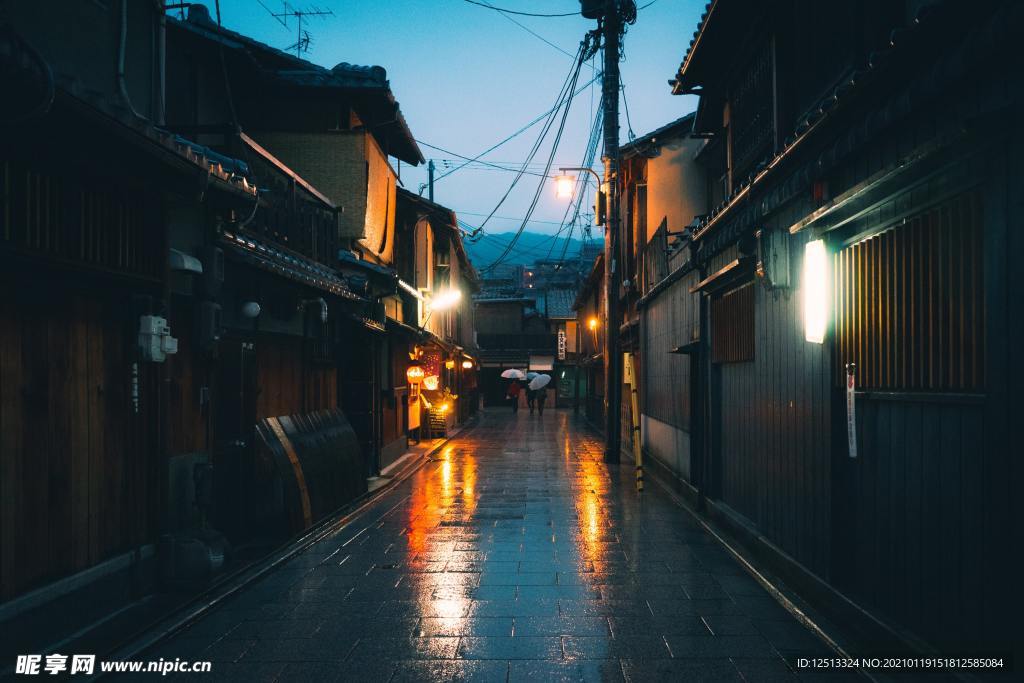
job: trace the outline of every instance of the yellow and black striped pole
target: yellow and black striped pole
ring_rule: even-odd
[[[630,385],[631,403],[632,445],[635,460],[636,488],[638,492],[643,492],[644,488],[643,458],[641,440],[638,392],[632,353],[625,353],[623,366],[625,382]]]

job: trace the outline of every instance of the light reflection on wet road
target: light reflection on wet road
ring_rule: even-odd
[[[610,470],[601,462],[601,441],[565,411],[550,411],[543,417],[487,411],[478,426],[448,444],[406,482],[384,496],[345,529],[317,544],[207,617],[148,654],[154,657],[213,660],[216,680],[585,680],[770,680],[793,677],[782,656],[826,653],[825,647],[766,594],[693,520],[652,485],[641,500],[633,489],[631,466]]]

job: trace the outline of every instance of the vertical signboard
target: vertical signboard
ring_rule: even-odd
[[[566,357],[566,333],[565,329],[559,329],[557,336],[557,357],[559,361],[564,361]]]
[[[856,426],[855,403],[855,371],[856,367],[854,363],[848,363],[846,366],[846,411],[848,446],[848,453],[850,458],[857,458]]]

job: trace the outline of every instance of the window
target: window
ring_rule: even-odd
[[[754,283],[751,282],[711,300],[711,347],[712,363],[730,363],[754,360]]]
[[[730,96],[731,163],[734,182],[747,176],[755,164],[771,154],[774,144],[774,84],[772,42],[767,40],[755,53],[740,76]]]
[[[862,388],[879,390],[969,392],[984,390],[984,322],[982,233],[980,197],[975,192],[963,194],[844,249],[834,255],[835,363],[836,381],[841,385],[846,363],[856,363],[857,385]]]

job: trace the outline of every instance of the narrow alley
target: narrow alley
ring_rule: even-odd
[[[490,408],[476,426],[455,439],[404,482],[369,506],[340,531],[315,545],[208,616],[147,653],[144,658],[211,660],[218,680],[281,681],[376,680],[772,680],[793,676],[783,658],[829,652],[823,644],[778,604],[691,516],[653,483],[641,497],[634,490],[630,465],[611,470],[601,460],[601,441],[568,411],[549,411],[544,417]]]

